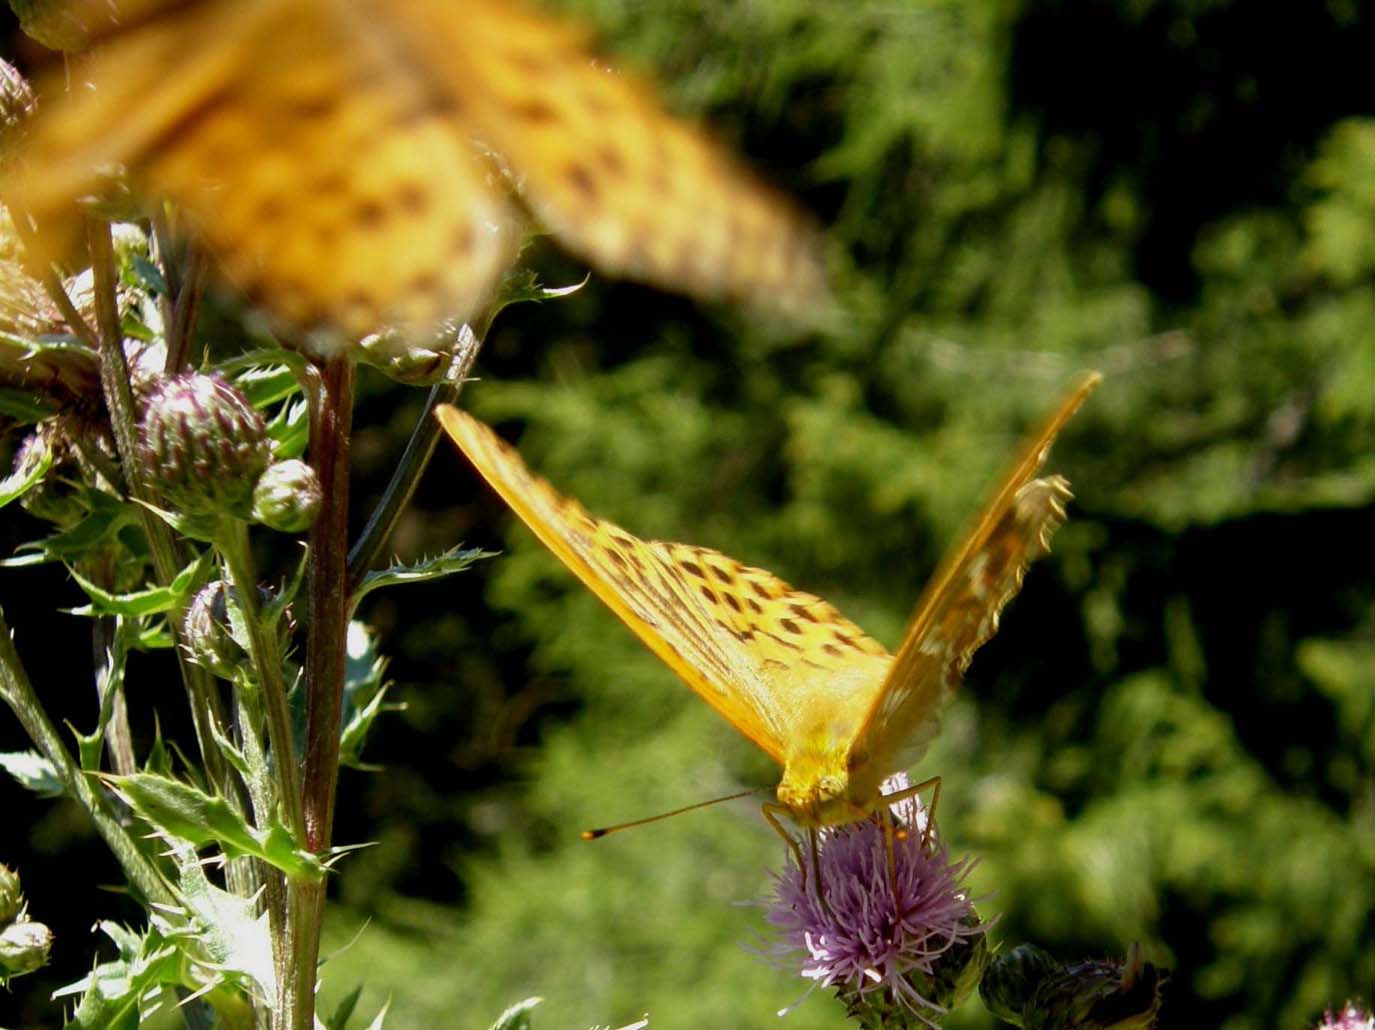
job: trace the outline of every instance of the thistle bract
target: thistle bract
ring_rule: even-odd
[[[270,443],[263,418],[237,389],[217,374],[187,373],[158,382],[147,395],[141,429],[140,446],[155,487],[170,506],[184,515],[230,515],[241,517],[247,514],[256,483],[271,459]]]
[[[992,1013],[1026,1030],[1147,1030],[1155,1025],[1161,1001],[1160,990],[1166,974],[1142,958],[1139,947],[1133,945],[1124,960],[1103,959],[1061,963],[1041,949],[1025,943],[994,961],[980,986],[981,996]]]
[[[23,899],[19,877],[15,872],[4,865],[0,865],[0,928],[14,921],[24,909]]]

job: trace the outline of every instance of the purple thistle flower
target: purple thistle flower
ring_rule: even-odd
[[[820,831],[816,864],[821,882],[819,896],[808,854],[803,871],[792,858],[775,878],[775,893],[766,918],[782,935],[772,950],[778,959],[795,959],[801,952],[801,975],[818,987],[833,987],[862,1024],[897,1026],[936,1025],[929,1016],[943,1014],[976,984],[987,956],[982,924],[962,883],[974,863],[969,857],[952,863],[944,846],[923,838],[924,815],[915,799],[892,806],[908,833],[893,835],[894,869],[890,876],[885,830],[872,820]]]
[[[1330,1010],[1324,1014],[1322,1022],[1316,1025],[1315,1030],[1375,1030],[1375,1015],[1364,1012],[1349,1001],[1340,1012],[1334,1014]]]

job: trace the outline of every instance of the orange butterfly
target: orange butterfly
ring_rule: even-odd
[[[708,297],[744,298],[784,308],[812,305],[823,291],[816,235],[807,220],[704,137],[666,114],[647,85],[597,64],[579,28],[529,12],[515,0],[72,0],[53,13],[62,32],[37,33],[61,46],[98,45],[75,67],[70,95],[45,97],[29,132],[23,161],[0,181],[0,200],[31,213],[50,240],[46,259],[59,253],[72,228],[71,198],[92,190],[98,171],[122,164],[140,192],[173,199],[234,282],[262,309],[324,346],[340,333],[354,339],[387,326],[425,332],[444,319],[470,320],[480,312],[517,249],[523,204],[568,248],[600,269]]]
[[[444,429],[487,481],[550,549],[704,700],[784,767],[775,805],[808,830],[855,822],[923,786],[884,796],[881,782],[919,760],[938,730],[940,718],[975,650],[995,633],[1000,611],[1018,590],[1029,563],[1048,550],[1050,537],[1064,519],[1069,483],[1059,475],[1033,480],[1057,434],[1101,379],[1093,372],[1083,377],[1026,445],[970,532],[927,585],[897,655],[892,656],[824,600],[793,588],[767,571],[745,565],[716,551],[684,544],[640,540],[613,524],[597,519],[528,470],[517,453],[484,424],[450,405],[436,409]]]

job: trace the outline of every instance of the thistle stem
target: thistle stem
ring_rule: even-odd
[[[142,851],[73,760],[56,729],[48,718],[34,690],[16,650],[10,629],[0,609],[0,693],[34,743],[53,766],[68,795],[78,801],[88,812],[102,838],[115,856],[131,883],[141,891],[150,903],[175,905],[176,899],[153,862]]]
[[[379,503],[370,516],[367,524],[348,556],[348,592],[351,596],[391,535],[401,514],[409,502],[441,436],[441,427],[431,414],[439,404],[456,402],[484,340],[464,325],[457,334],[458,349],[445,381],[434,386],[429,393],[422,414],[413,431],[397,467]]]
[[[307,392],[311,399],[310,462],[320,482],[323,499],[321,510],[310,530],[309,604],[305,678],[307,718],[303,788],[306,846],[317,854],[329,849],[337,779],[349,592],[346,585],[350,435],[353,394],[353,368],[347,358],[321,360],[311,367]],[[325,896],[325,880],[313,882],[287,881],[292,982],[286,987],[292,1030],[307,1030],[312,1024],[316,970]]]
[[[138,421],[122,344],[123,336],[118,313],[115,283],[116,270],[109,224],[92,219],[87,221],[87,238],[92,261],[102,387],[127,488],[134,499],[148,503],[153,499],[136,447]],[[214,738],[224,725],[222,710],[204,671],[187,661],[181,647],[181,624],[184,608],[177,608],[169,621],[178,646],[176,653],[187,692],[198,745],[209,776],[226,798],[237,803],[238,792]],[[146,536],[159,584],[171,583],[180,569],[175,544],[168,527],[154,514],[140,505],[140,522]]]
[[[299,778],[299,767],[287,698],[287,690],[282,675],[281,649],[275,627],[264,625],[257,595],[257,582],[253,569],[246,523],[236,519],[227,519],[217,542],[242,611],[248,636],[249,650],[255,673],[257,700],[261,699],[266,717],[269,743],[274,760],[277,800],[284,808],[288,825],[298,845],[303,846],[305,839],[305,827]]]

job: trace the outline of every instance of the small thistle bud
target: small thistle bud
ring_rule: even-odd
[[[35,971],[47,964],[53,937],[51,930],[45,925],[34,921],[22,920],[11,924],[0,932],[0,985],[7,983],[10,978],[27,974]]]
[[[271,464],[258,480],[254,490],[252,513],[254,519],[275,530],[286,533],[298,533],[308,528],[318,515],[322,502],[322,493],[317,475],[309,465],[297,458]]]
[[[64,0],[10,0],[10,5],[24,32],[32,38],[50,49],[72,52],[84,49],[91,43],[90,30],[84,25],[77,6]]]
[[[0,863],[0,927],[4,927],[15,920],[24,909],[23,897],[19,877],[16,873]]]
[[[163,498],[182,515],[246,515],[256,482],[270,461],[271,449],[265,422],[240,391],[217,374],[187,373],[163,380],[148,392],[139,439],[143,457]]]
[[[480,343],[468,325],[445,325],[442,334],[422,343],[397,330],[390,330],[370,335],[360,341],[358,356],[359,360],[376,368],[392,379],[410,385],[431,385],[454,379],[456,369],[465,369],[470,366]]]
[[[217,676],[232,680],[236,672],[248,662],[248,655],[232,634],[227,599],[229,588],[223,580],[217,580],[201,589],[186,610],[183,623],[185,646],[192,660]]]
[[[980,988],[985,1004],[996,1016],[1030,1030],[1148,1030],[1156,1025],[1165,973],[1142,959],[1139,946],[1133,944],[1125,960],[1093,960],[1062,964],[1035,946],[1022,945],[993,962]]]
[[[20,475],[36,470],[37,465],[50,457],[51,462],[44,476],[20,497],[20,505],[31,514],[63,528],[71,528],[89,512],[80,483],[81,469],[75,451],[54,422],[48,422],[41,425],[22,442],[15,455],[14,473]]]

